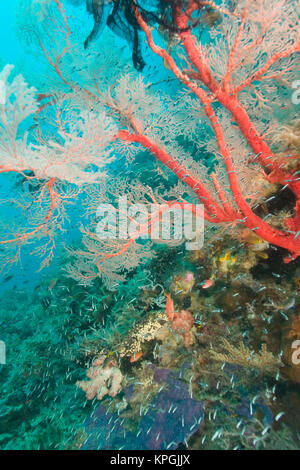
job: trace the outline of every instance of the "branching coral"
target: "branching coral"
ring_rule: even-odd
[[[47,144],[28,145],[15,155],[13,164],[3,155],[2,172],[23,172],[28,168],[42,184],[44,189],[41,196],[49,193],[50,205],[45,212],[44,222],[37,225],[26,234],[14,237],[4,242],[20,244],[47,230],[49,221],[55,219],[60,198],[56,185],[61,179],[76,185],[93,184],[114,152],[131,159],[139,147],[148,152],[164,167],[168,177],[179,180],[181,184],[168,191],[157,185],[155,191],[149,186],[144,167],[139,172],[134,169],[136,179],[146,181],[144,192],[156,206],[156,213],[145,217],[141,223],[133,216],[137,229],[121,239],[102,242],[92,231],[84,226],[84,248],[75,254],[83,259],[69,273],[85,284],[99,275],[109,279],[111,270],[116,281],[121,280],[126,263],[130,270],[149,257],[149,246],[138,243],[138,239],[148,236],[163,213],[176,204],[180,208],[189,203],[191,212],[199,218],[196,204],[200,202],[204,207],[203,216],[208,223],[234,227],[243,225],[265,242],[287,250],[286,263],[293,260],[300,254],[300,184],[296,169],[290,166],[292,155],[283,160],[277,154],[271,132],[272,127],[282,127],[285,123],[277,123],[275,110],[281,106],[281,87],[286,91],[297,76],[297,61],[300,48],[299,17],[295,1],[281,0],[275,3],[268,0],[241,0],[228,9],[225,1],[216,3],[196,0],[170,2],[172,26],[178,40],[171,49],[159,47],[146,15],[137,2],[131,2],[130,11],[144,34],[149,48],[174,77],[179,87],[173,93],[151,92],[150,85],[128,73],[111,81],[110,87],[102,86],[105,70],[83,83],[72,70],[72,58],[76,56],[76,43],[73,39],[69,18],[61,0],[46,1],[37,13],[29,6],[31,17],[26,32],[41,51],[51,70],[61,82],[63,94],[70,93],[78,104],[78,109],[52,110],[52,106],[59,102],[50,89],[51,100],[45,111],[55,114],[56,139],[43,137]],[[259,216],[254,207],[268,201],[269,187],[274,184],[289,188],[296,202],[293,213],[285,217],[281,229],[270,222],[271,218]],[[211,22],[210,41],[204,42],[199,24],[205,20],[208,5],[220,20]],[[213,172],[200,158],[194,157],[204,149],[213,159]],[[136,183],[128,188],[134,198],[130,203],[140,202],[139,191],[132,190]],[[184,148],[180,143],[179,136],[189,143]],[[66,126],[60,119],[65,113],[68,117]],[[189,146],[196,146],[197,152],[188,151]],[[12,138],[12,145],[21,143]]]
[[[240,342],[240,346],[236,347],[230,344],[228,340],[224,339],[223,342],[223,348],[230,354],[225,354],[221,353],[211,350],[211,355],[216,361],[225,362],[238,365],[245,367],[257,369],[260,373],[265,374],[269,374],[273,373],[280,367],[281,363],[280,359],[276,358],[271,352],[267,351],[266,344],[263,344],[259,353],[256,353],[245,346],[243,342]]]
[[[294,152],[298,152],[298,163],[299,165],[300,151],[300,119],[294,119],[296,120],[290,124],[292,125],[287,125],[282,127],[279,132],[275,137],[275,141],[278,141],[282,147],[286,148],[286,149]]]
[[[66,95],[57,97],[52,116],[43,116],[43,120],[50,126],[44,134],[40,128],[29,138],[30,125],[38,107],[38,103],[35,89],[28,86],[21,75],[13,77],[13,66],[7,65],[0,74],[0,79],[4,82],[6,90],[6,102],[1,106],[0,125],[0,173],[11,173],[23,181],[23,187],[27,189],[22,201],[11,198],[10,202],[25,212],[26,222],[10,234],[10,227],[0,244],[15,252],[10,259],[8,255],[2,263],[2,267],[13,260],[18,259],[21,245],[31,242],[39,237],[45,236],[44,245],[36,250],[43,258],[43,266],[52,260],[55,245],[54,233],[61,229],[65,219],[65,206],[75,200],[85,184],[101,180],[105,175],[104,167],[114,159],[109,149],[99,159],[99,154],[109,143],[116,130],[111,120],[105,115],[78,109],[75,104],[76,96]],[[90,166],[94,159],[93,168]]]

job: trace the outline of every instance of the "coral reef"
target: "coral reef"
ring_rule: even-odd
[[[96,449],[105,442],[104,449],[152,449],[167,450],[176,449],[179,443],[184,443],[202,426],[204,413],[202,404],[190,397],[187,385],[178,378],[178,374],[172,374],[170,370],[155,367],[150,364],[148,366],[152,372],[154,386],[157,385],[158,393],[145,402],[145,389],[140,389],[139,385],[127,387],[124,391],[127,405],[135,408],[139,407],[139,411],[135,416],[135,426],[128,430],[128,414],[127,407],[117,413],[100,405],[86,423],[85,429],[87,434],[83,447],[85,449]],[[113,428],[107,438],[102,431],[107,427],[108,422],[113,423]]]
[[[0,70],[0,185],[3,192],[0,201],[1,238],[0,333],[7,355],[0,367],[0,380],[3,388],[0,403],[0,449],[159,449],[300,449],[300,366],[294,359],[294,340],[300,340],[300,171],[298,106],[290,96],[298,79],[297,63],[300,47],[298,2],[294,0],[184,1],[154,0],[149,11],[148,1],[20,0],[17,10],[17,30],[26,53]],[[134,47],[129,53],[126,40],[123,46],[113,33],[121,32]],[[77,7],[85,3],[95,22],[91,33],[85,9]],[[105,22],[109,27],[94,41]]]

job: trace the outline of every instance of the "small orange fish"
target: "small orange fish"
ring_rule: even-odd
[[[138,361],[142,356],[142,351],[137,352],[139,353],[134,353],[130,359],[130,363],[132,363]]]
[[[209,288],[214,285],[214,281],[211,279],[207,279],[209,280],[206,280],[202,286],[203,289],[205,289]]]
[[[171,322],[174,318],[174,304],[170,294],[165,294],[167,300],[166,303],[166,314],[170,321],[171,319]]]

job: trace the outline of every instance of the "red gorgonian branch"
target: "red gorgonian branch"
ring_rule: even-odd
[[[293,40],[286,41],[287,45],[270,56],[264,65],[256,69],[252,75],[242,80],[237,87],[232,81],[232,74],[238,72],[241,57],[249,53],[249,50],[263,44],[264,36],[270,29],[280,15],[284,5],[291,6],[291,2],[278,2],[277,6],[262,9],[268,3],[261,0],[240,2],[243,6],[236,35],[229,51],[225,72],[221,80],[216,80],[212,69],[208,64],[200,44],[192,33],[190,24],[193,14],[208,2],[189,0],[187,7],[185,2],[175,2],[174,21],[185,55],[185,59],[189,66],[190,73],[179,67],[169,52],[155,43],[151,29],[143,17],[136,2],[131,3],[139,24],[146,36],[148,45],[154,53],[161,57],[181,83],[195,95],[202,105],[214,131],[219,150],[225,164],[232,194],[237,209],[228,203],[215,176],[213,180],[218,196],[218,200],[214,199],[200,179],[193,178],[185,168],[177,162],[160,147],[143,135],[121,132],[118,136],[123,139],[138,142],[148,149],[164,164],[182,180],[191,187],[204,205],[207,219],[216,223],[237,220],[268,242],[286,249],[291,253],[285,258],[286,262],[296,258],[300,251],[300,241],[298,234],[300,227],[300,181],[296,171],[285,170],[284,166],[277,160],[269,145],[262,137],[249,116],[245,107],[240,101],[238,95],[243,89],[260,80],[265,79],[266,73],[276,64],[300,51],[300,34]],[[228,110],[254,154],[256,162],[261,166],[267,181],[289,187],[295,195],[296,201],[294,216],[285,220],[286,231],[274,228],[255,214],[241,192],[232,158],[220,122],[212,105],[213,100]],[[260,24],[260,35],[244,45],[243,39],[250,31],[246,27],[248,19],[254,11],[257,15],[256,22]],[[259,18],[260,6],[264,15]],[[211,7],[220,8],[209,2]]]

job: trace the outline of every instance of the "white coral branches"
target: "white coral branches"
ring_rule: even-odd
[[[101,108],[93,111],[77,107],[81,96],[64,94],[60,97],[53,97],[55,104],[50,115],[44,118],[45,122],[51,126],[52,133],[46,136],[39,129],[35,136],[30,136],[32,141],[28,142],[27,134],[23,128],[21,133],[20,124],[31,117],[32,123],[38,108],[35,89],[28,86],[21,75],[10,79],[13,66],[7,65],[0,74],[5,90],[5,103],[0,106],[0,166],[3,171],[23,172],[27,170],[32,171],[37,178],[44,179],[56,178],[61,181],[80,185],[97,181],[105,175],[104,167],[114,159],[111,144],[117,131],[117,127]]]
[[[23,156],[27,138],[26,133],[21,139],[18,135],[20,125],[27,118],[37,111],[38,107],[35,95],[36,91],[33,87],[29,87],[22,76],[18,75],[11,79],[12,70],[14,69],[14,65],[6,65],[0,73],[0,78],[3,90],[3,101],[0,105],[0,165],[11,166],[24,170]]]
[[[55,114],[53,125],[57,132],[55,136],[45,144],[42,140],[40,145],[35,146],[32,156],[35,160],[35,167],[39,166],[39,172],[43,177],[48,178],[55,177],[61,180],[78,185],[99,181],[106,174],[105,167],[114,160],[113,149],[110,145],[117,131],[116,127],[110,118],[106,116],[104,112],[100,110],[94,111],[80,110],[76,109],[76,105],[67,96],[61,98],[56,105]]]

